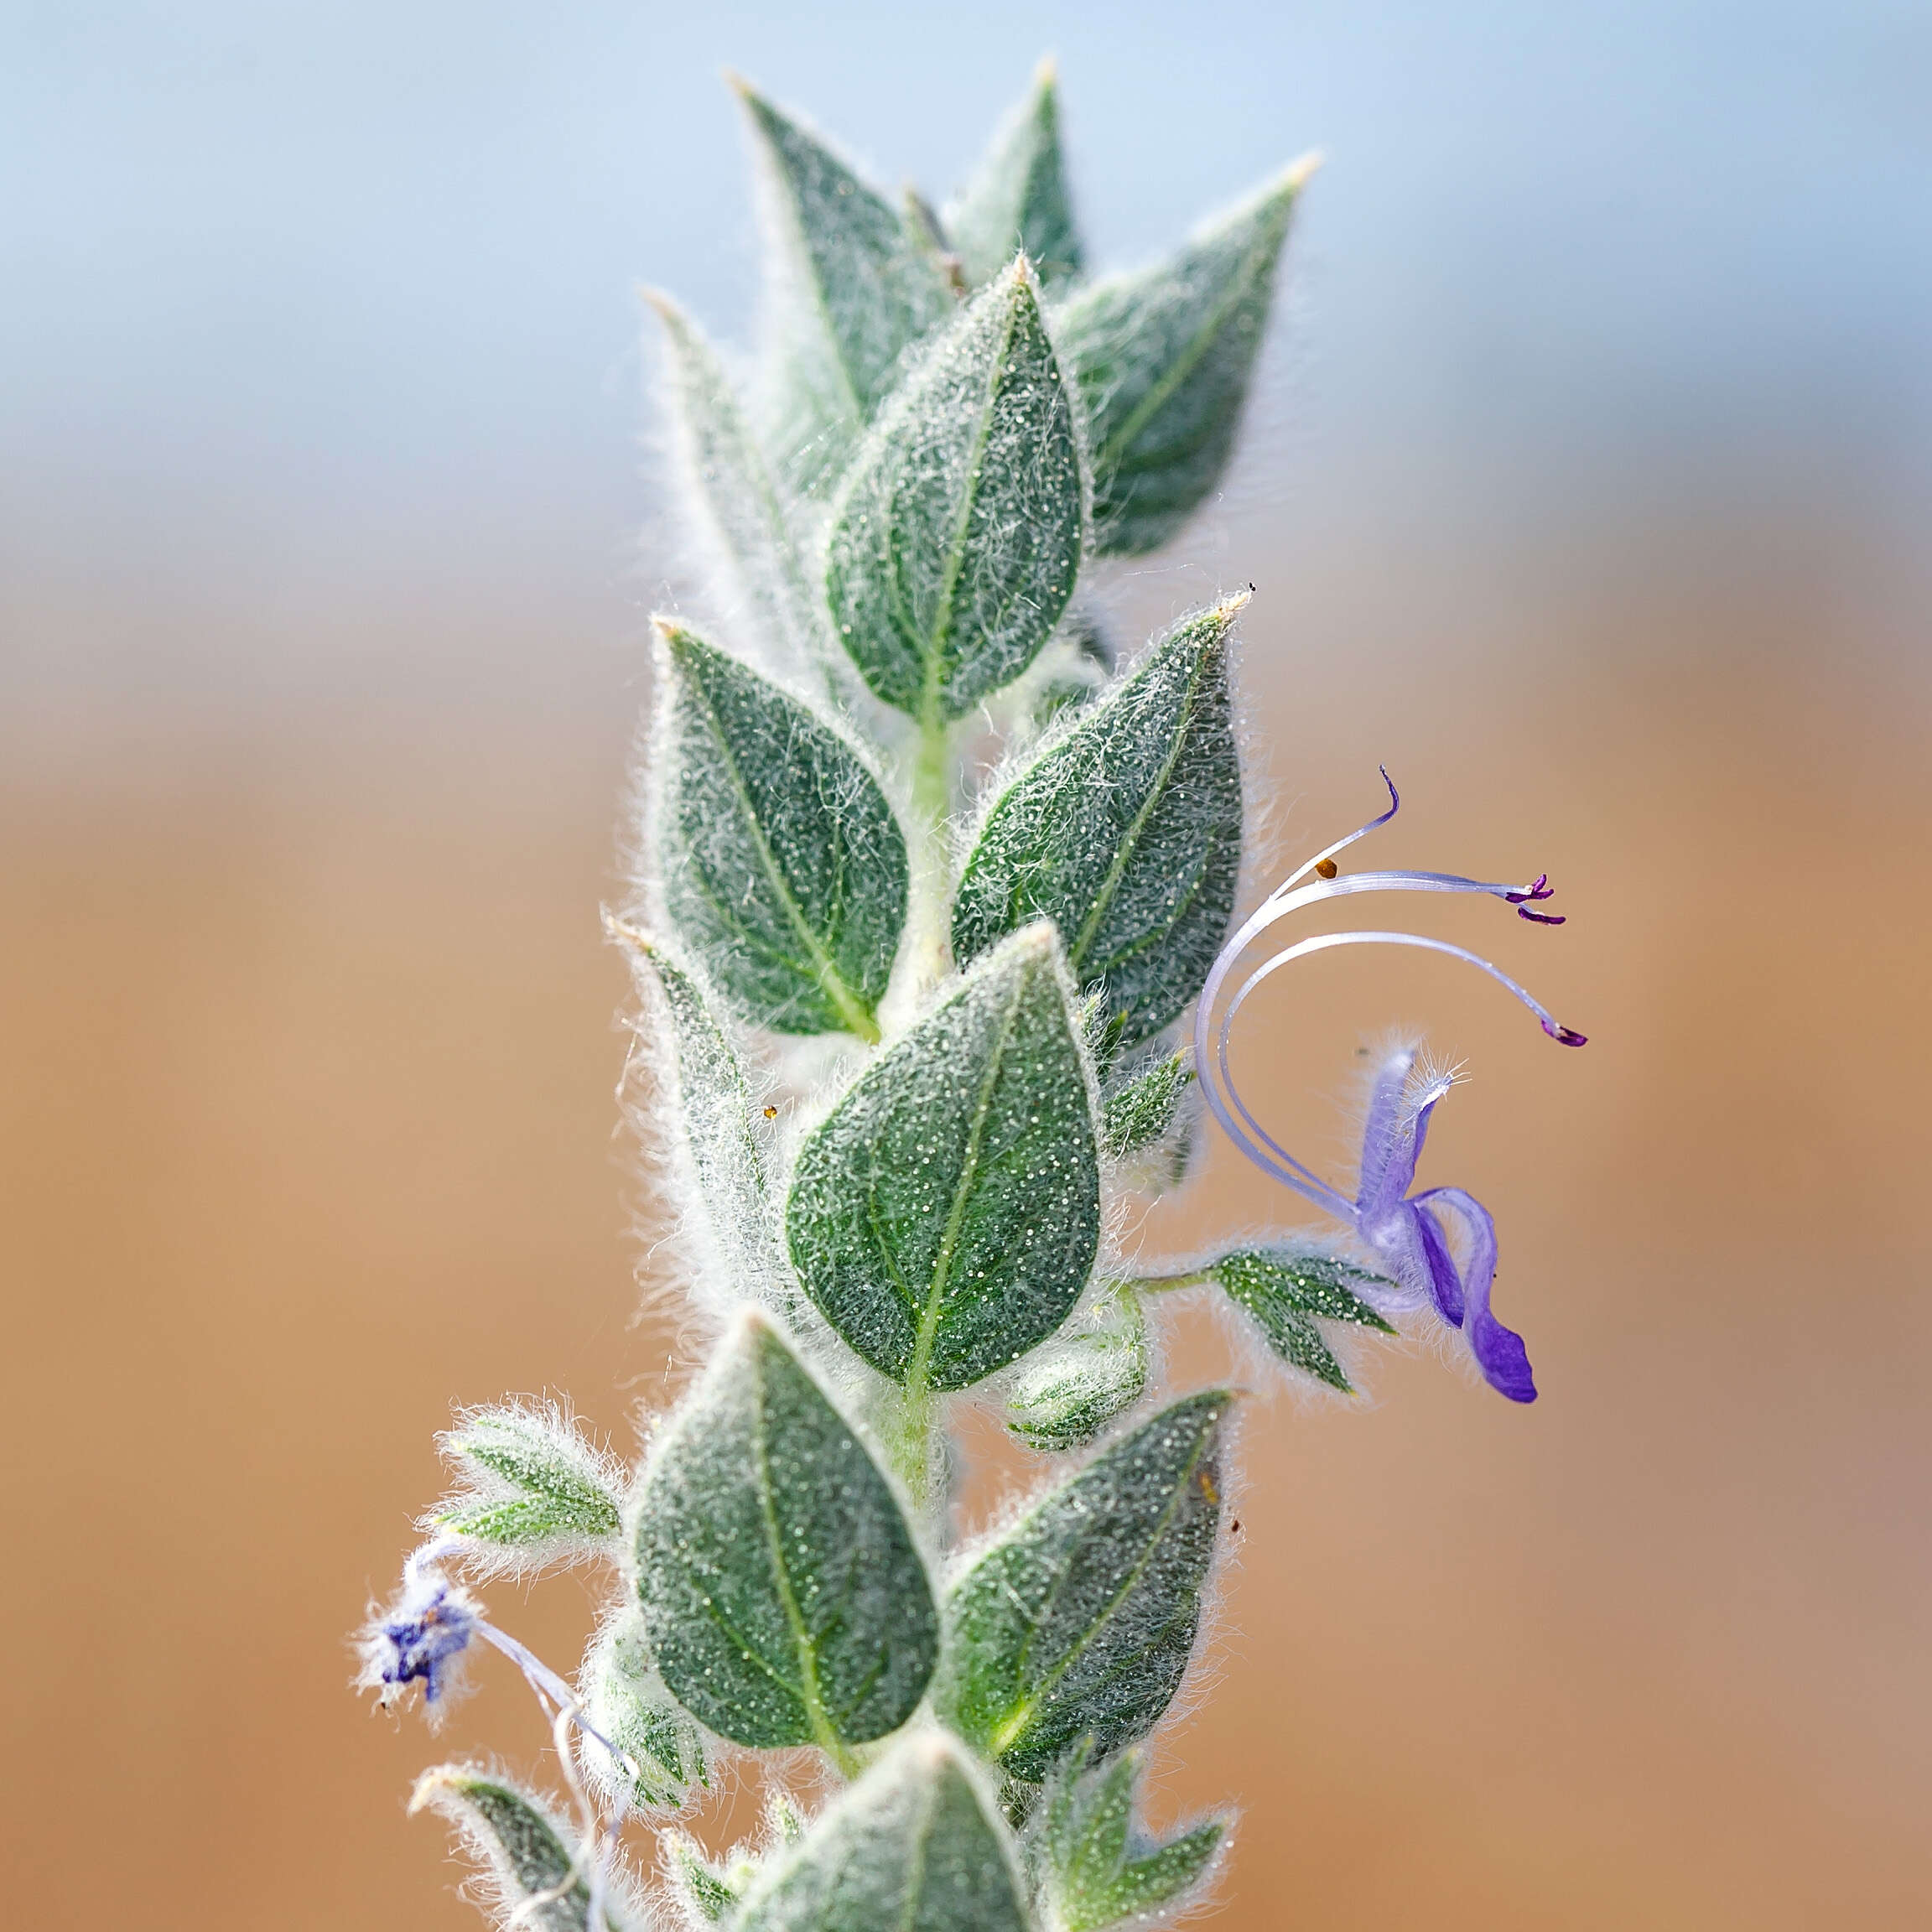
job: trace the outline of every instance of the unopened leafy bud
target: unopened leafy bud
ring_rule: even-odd
[[[1078,1752],[1040,1809],[1029,1841],[1052,1932],[1093,1932],[1128,1921],[1140,1923],[1197,1898],[1202,1882],[1227,1836],[1228,1820],[1213,1818],[1164,1841],[1151,1842],[1136,1828],[1135,1812],[1141,1753],[1130,1750],[1098,1770],[1088,1768],[1090,1751]]]
[[[1007,1402],[1007,1426],[1013,1434],[1034,1448],[1055,1452],[1075,1449],[1090,1442],[1140,1399],[1146,1386],[1150,1368],[1145,1322],[1137,1299],[1124,1288],[1107,1292],[1084,1325],[1062,1335],[1022,1368]]]
[[[595,1449],[558,1406],[509,1404],[468,1410],[439,1443],[461,1486],[418,1525],[440,1540],[460,1541],[461,1560],[481,1573],[516,1572],[614,1555],[621,1520],[622,1471],[612,1458]]]
[[[580,1748],[592,1779],[606,1794],[634,1809],[655,1811],[682,1810],[698,1789],[709,1788],[709,1768],[703,1732],[668,1691],[652,1664],[641,1618],[635,1610],[625,1610],[600,1631],[584,1663],[581,1682],[588,1729],[580,1734]]]

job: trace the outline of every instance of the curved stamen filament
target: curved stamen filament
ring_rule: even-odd
[[[1546,1034],[1563,1045],[1582,1046],[1587,1037],[1563,1026],[1520,984],[1480,955],[1451,943],[1418,935],[1383,932],[1330,933],[1303,940],[1268,959],[1241,984],[1215,1032],[1212,1062],[1208,1050],[1213,1009],[1230,971],[1255,938],[1282,919],[1327,899],[1370,891],[1389,891],[1483,894],[1514,905],[1521,915],[1544,923],[1561,923],[1554,916],[1530,913],[1528,904],[1550,897],[1546,873],[1524,886],[1472,880],[1457,875],[1419,871],[1370,871],[1298,886],[1296,882],[1327,858],[1393,818],[1400,800],[1384,771],[1394,802],[1389,812],[1317,856],[1275,890],[1238,930],[1218,957],[1200,995],[1195,1018],[1195,1064],[1211,1109],[1230,1139],[1257,1165],[1327,1211],[1348,1218],[1354,1208],[1339,1192],[1284,1150],[1258,1122],[1239,1092],[1229,1064],[1229,1037],[1234,1017],[1254,989],[1281,967],[1319,951],[1348,943],[1406,945],[1462,960],[1489,975],[1537,1016]]]

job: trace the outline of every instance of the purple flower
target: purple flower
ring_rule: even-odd
[[[1462,1330],[1487,1381],[1504,1395],[1519,1402],[1533,1401],[1537,1393],[1521,1337],[1495,1319],[1489,1304],[1498,1252],[1493,1221],[1488,1210],[1462,1189],[1441,1187],[1410,1193],[1433,1110],[1449,1089],[1452,1077],[1436,1072],[1415,1081],[1415,1050],[1404,1046],[1388,1054],[1376,1071],[1370,1092],[1356,1198],[1348,1218],[1362,1243],[1396,1280],[1401,1296],[1385,1312],[1428,1306],[1448,1327]],[[1460,1267],[1452,1254],[1439,1208],[1456,1215],[1467,1239],[1467,1257]]]
[[[373,1613],[359,1641],[362,1665],[357,1687],[376,1690],[385,1708],[394,1703],[412,1683],[420,1683],[425,1706],[437,1706],[453,1693],[472,1637],[485,1628],[478,1603],[433,1568],[412,1563],[405,1571],[402,1587],[392,1604]]]
[[[1426,1074],[1417,1080],[1415,1049],[1401,1047],[1384,1059],[1373,1080],[1356,1192],[1353,1200],[1290,1155],[1260,1126],[1240,1094],[1230,1071],[1228,1039],[1234,1016],[1261,982],[1296,959],[1335,947],[1361,944],[1400,945],[1445,953],[1487,973],[1536,1015],[1546,1034],[1563,1045],[1581,1046],[1586,1036],[1561,1024],[1519,984],[1481,956],[1439,939],[1395,932],[1341,932],[1308,937],[1275,954],[1247,974],[1214,1026],[1212,1016],[1225,980],[1255,938],[1281,920],[1326,899],[1367,891],[1402,891],[1484,894],[1513,905],[1524,919],[1547,927],[1562,923],[1561,917],[1530,910],[1552,896],[1545,874],[1524,886],[1420,871],[1367,872],[1338,877],[1332,856],[1394,817],[1400,800],[1384,770],[1392,802],[1388,811],[1322,852],[1290,876],[1236,932],[1214,962],[1197,1005],[1195,1026],[1197,1071],[1213,1112],[1235,1145],[1257,1165],[1347,1224],[1397,1284],[1387,1312],[1427,1306],[1446,1327],[1462,1332],[1488,1384],[1514,1401],[1534,1401],[1536,1392],[1524,1345],[1490,1310],[1498,1248],[1493,1218],[1474,1197],[1458,1187],[1437,1187],[1411,1192],[1432,1113],[1452,1083],[1446,1074]],[[1445,1213],[1462,1228],[1467,1250],[1460,1265],[1452,1249]]]

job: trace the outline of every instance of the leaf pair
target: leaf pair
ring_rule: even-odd
[[[1142,555],[1167,542],[1218,484],[1235,443],[1265,329],[1280,256],[1294,205],[1315,164],[1306,159],[1151,267],[1068,292],[1085,266],[1060,148],[1058,97],[1051,62],[1043,65],[1029,95],[1002,125],[966,191],[945,217],[945,232],[972,284],[986,283],[1023,249],[1047,291],[1065,297],[1056,323],[1063,360],[1078,383],[1086,416],[1093,491],[1093,546],[1101,554]]]
[[[666,1685],[696,1718],[719,1734],[760,1749],[815,1744],[838,1760],[906,1722],[940,1669],[935,1702],[960,1734],[1016,1779],[1041,1780],[1083,1739],[1102,1757],[1147,1734],[1177,1690],[1192,1651],[1219,1517],[1219,1431],[1232,1398],[1218,1390],[1182,1399],[1106,1450],[984,1550],[948,1596],[943,1669],[938,1609],[899,1503],[867,1450],[771,1327],[747,1315],[652,1456],[636,1524],[636,1566],[643,1638]]]
[[[1287,1249],[1235,1252],[1213,1262],[1207,1272],[1228,1296],[1253,1319],[1274,1352],[1284,1360],[1346,1394],[1353,1392],[1348,1376],[1317,1324],[1318,1317],[1392,1334],[1394,1328],[1359,1291],[1365,1288],[1393,1288],[1393,1284],[1338,1259]]]
[[[1112,1286],[1098,1298],[1085,1319],[1026,1363],[1015,1379],[1005,1405],[1007,1427],[1016,1437],[1036,1449],[1055,1452],[1078,1448],[1095,1440],[1109,1423],[1139,1401],[1152,1372],[1145,1321],[1138,1299],[1129,1286]]]
[[[1141,1285],[1147,1290],[1180,1289],[1210,1281],[1251,1320],[1272,1352],[1285,1362],[1347,1394],[1353,1387],[1319,1324],[1332,1321],[1390,1335],[1397,1332],[1367,1296],[1376,1291],[1394,1291],[1394,1284],[1348,1261],[1291,1244],[1238,1251],[1218,1257],[1199,1270]]]
[[[610,1557],[621,1521],[622,1471],[584,1437],[558,1407],[507,1404],[469,1410],[438,1445],[458,1476],[460,1488],[421,1522],[422,1530],[440,1539],[461,1539],[469,1563],[480,1571],[525,1571],[553,1563]]]
[[[1147,1844],[1135,1830],[1135,1789],[1140,1771],[1140,1753],[1130,1750],[1098,1770],[1088,1770],[1088,1751],[1078,1751],[1041,1809],[1033,1839],[1055,1932],[1088,1932],[1169,1909],[1195,1892],[1227,1835],[1226,1820],[1209,1820],[1160,1844]]]

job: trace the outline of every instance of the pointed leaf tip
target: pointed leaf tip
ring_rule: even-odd
[[[948,210],[947,223],[970,282],[976,285],[989,280],[1020,245],[1034,257],[1042,283],[1052,288],[1078,278],[1085,256],[1072,206],[1060,142],[1056,64],[1049,55],[1036,67],[1027,94],[1004,118],[964,191]]]
[[[1158,548],[1176,532],[1218,484],[1233,452],[1259,349],[1265,335],[1280,259],[1296,194],[1306,172],[1301,162],[1198,233],[1166,260],[1141,271],[1109,278],[1073,293],[1059,313],[1059,335],[1087,404],[1093,475],[1096,542],[1104,553],[1139,555]]]
[[[818,135],[748,86],[740,86],[777,218],[768,267],[781,329],[767,375],[773,413],[771,434],[777,462],[807,490],[829,486],[855,438],[894,386],[901,353],[953,313],[956,298],[943,263],[906,216]]]

